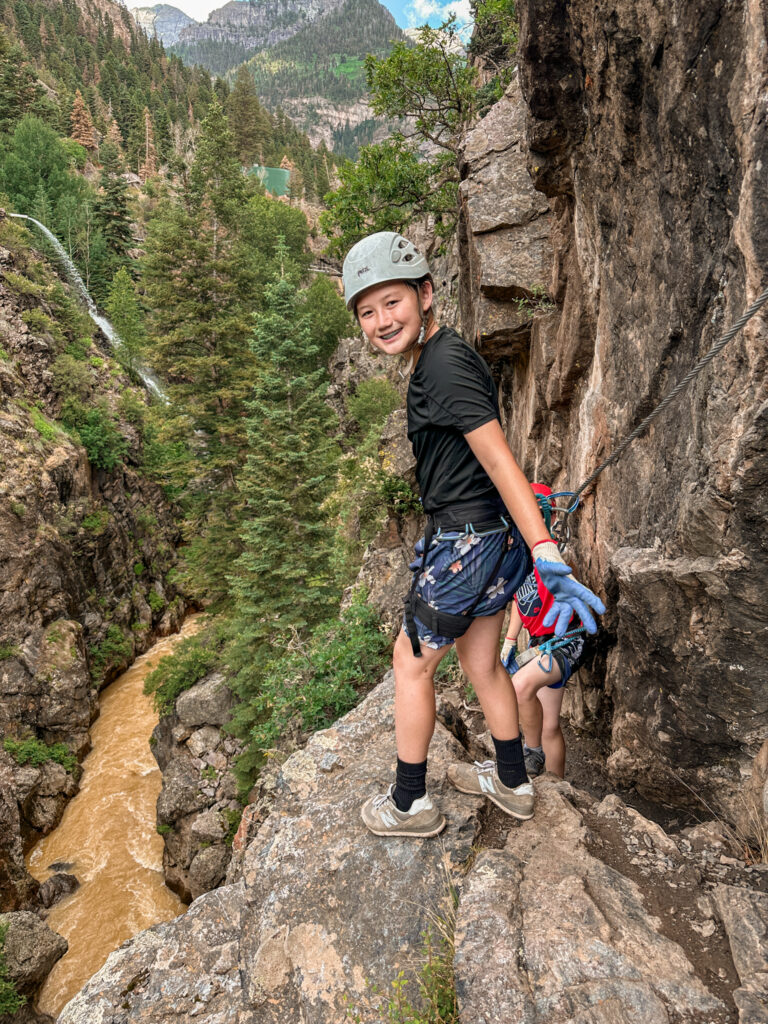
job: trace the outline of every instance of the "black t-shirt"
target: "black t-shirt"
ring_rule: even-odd
[[[425,511],[434,512],[456,504],[488,499],[498,500],[498,491],[464,439],[465,434],[495,419],[500,419],[497,390],[486,362],[452,328],[442,327],[426,344],[410,380],[407,398],[408,433],[417,463],[416,472]]]

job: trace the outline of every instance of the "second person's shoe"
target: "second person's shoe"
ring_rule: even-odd
[[[463,762],[451,764],[447,770],[448,779],[459,791],[476,795],[486,796],[506,813],[521,820],[532,819],[534,812],[534,791],[532,783],[526,782],[515,788],[506,787],[499,778],[496,765],[492,760],[470,764]]]

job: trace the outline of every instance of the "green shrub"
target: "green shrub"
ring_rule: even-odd
[[[162,611],[165,607],[166,603],[162,597],[154,589],[150,589],[147,598],[148,603],[153,613],[156,614]]]
[[[89,358],[89,362],[91,366],[97,369],[103,368],[104,363],[104,359],[100,357],[93,356]]]
[[[48,334],[58,343],[63,344],[65,340],[63,333],[59,325],[54,320],[41,310],[37,308],[22,311],[22,319],[33,333],[40,334]]]
[[[0,661],[7,660],[16,657],[18,654],[18,646],[7,644],[0,644]]]
[[[15,740],[7,736],[3,743],[5,751],[10,754],[19,765],[31,764],[37,766],[52,761],[62,765],[68,773],[73,771],[77,763],[77,758],[64,743],[59,743],[49,746],[32,736],[21,740]]]
[[[242,809],[225,808],[221,813],[225,830],[225,834],[224,841],[227,846],[232,846],[236,834],[239,828],[243,813]]]
[[[216,770],[213,766],[207,765],[201,770],[200,775],[203,780],[208,781],[216,781],[218,777],[218,774]]]
[[[38,409],[32,408],[30,412],[32,424],[35,429],[44,441],[52,441],[58,436],[58,429],[44,417],[44,416]]]
[[[359,384],[354,395],[347,399],[347,412],[357,423],[361,436],[366,437],[372,429],[380,430],[388,415],[402,405],[402,400],[396,389],[386,377],[374,377]]]
[[[80,336],[69,343],[64,350],[65,354],[78,361],[83,361],[87,359],[92,343],[92,339],[88,336]]]
[[[102,534],[106,529],[110,520],[110,513],[105,509],[98,509],[83,518],[81,525],[86,531],[97,536]]]
[[[113,664],[121,664],[132,656],[133,647],[129,638],[125,636],[119,626],[113,624],[108,627],[104,640],[89,648],[89,659],[92,679],[99,684],[104,677],[107,666]]]
[[[145,565],[140,561],[135,563],[133,567],[134,574],[139,578],[145,571]]]
[[[358,593],[349,607],[334,621],[317,626],[306,642],[285,636],[283,650],[260,670],[247,667],[241,668],[231,685],[242,701],[235,707],[229,730],[245,741],[246,749],[237,759],[235,772],[242,792],[249,791],[266,755],[286,732],[290,723],[297,722],[303,731],[314,731],[325,727],[352,708],[380,675],[388,661],[390,639],[382,630],[376,612],[366,604],[362,593]],[[281,638],[275,638],[273,645],[278,650]]]
[[[0,359],[5,360],[10,360],[10,356],[6,350],[0,344]]]
[[[144,694],[153,695],[154,705],[161,716],[170,714],[173,710],[176,699],[179,694],[190,688],[206,675],[213,671],[220,663],[224,635],[221,627],[211,625],[194,636],[186,638],[179,643],[173,654],[161,659],[154,671],[147,676],[144,685]]]
[[[162,836],[166,836],[173,831],[172,826],[168,824],[157,824],[156,829],[157,833]]]
[[[26,507],[22,503],[18,502],[11,502],[11,510],[17,518],[22,519],[26,514]]]
[[[119,413],[123,419],[134,426],[140,431],[143,429],[147,410],[146,404],[133,389],[127,389],[121,394],[119,402]]]
[[[17,294],[37,298],[43,297],[45,293],[45,288],[29,279],[27,276],[10,271],[4,271],[3,276],[9,288]]]
[[[58,356],[52,365],[51,370],[54,386],[58,392],[78,399],[82,402],[86,402],[92,393],[93,385],[92,377],[86,365],[71,353],[72,346],[70,344],[64,352]]]
[[[7,966],[4,954],[4,944],[9,925],[4,922],[0,922],[0,1015],[13,1014],[27,1001],[24,996],[19,994],[13,981],[9,979]]]
[[[81,401],[69,397],[62,406],[61,418],[66,427],[73,432],[85,448],[91,464],[108,471],[114,469],[125,456],[127,445],[105,403],[100,404],[94,408],[86,408]]]

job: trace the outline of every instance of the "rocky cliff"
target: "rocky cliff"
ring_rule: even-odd
[[[226,4],[212,12],[205,23],[189,25],[181,31],[179,42],[186,44],[213,42],[234,45],[252,50],[258,50],[289,38],[302,28],[341,6],[345,0],[305,0],[299,3],[295,0],[268,0],[258,3],[247,0],[230,0]]]
[[[59,1017],[59,1024],[195,1021],[224,1024],[311,1020],[317,1024],[391,1020],[388,1007],[399,970],[411,988],[427,929],[433,928],[433,956],[452,956],[461,1024],[513,1021],[554,1024],[569,1020],[595,1024],[725,1024],[754,1022],[768,1009],[763,963],[768,952],[763,920],[768,904],[765,872],[738,864],[711,828],[672,836],[613,796],[600,801],[549,775],[537,780],[537,817],[521,825],[488,813],[481,800],[453,791],[444,778],[447,763],[467,753],[441,723],[432,744],[428,785],[448,816],[448,827],[440,841],[382,840],[367,833],[358,816],[362,799],[388,782],[394,758],[393,684],[391,675],[358,707],[264,778],[262,803],[247,810],[236,838],[228,884],[197,899],[185,916],[140,934],[117,950]],[[449,936],[447,948],[436,938],[439,928]]]
[[[467,333],[495,366],[502,384],[510,439],[529,476],[573,489],[683,375],[766,285],[768,233],[763,213],[768,135],[766,115],[766,18],[761,6],[744,3],[571,3],[527,0],[521,4],[520,95],[516,85],[467,140],[462,191],[463,318]],[[768,467],[765,317],[757,316],[663,417],[591,488],[580,511],[571,556],[588,582],[606,596],[608,607],[590,671],[582,671],[568,701],[573,721],[605,736],[613,778],[657,799],[709,805],[745,825],[742,784],[768,731],[764,582],[768,568],[765,483]]]
[[[151,38],[156,36],[166,47],[178,42],[183,29],[195,24],[195,20],[177,8],[166,4],[158,4],[151,7],[137,7],[131,8],[131,13],[138,26]]]
[[[25,873],[23,848],[57,825],[67,801],[77,790],[77,762],[89,749],[89,726],[98,711],[98,690],[122,670],[158,636],[176,630],[184,613],[184,603],[168,580],[178,538],[173,514],[159,487],[146,481],[137,466],[141,445],[134,418],[142,404],[123,373],[87,332],[89,323],[22,229],[0,220],[0,556],[0,730],[6,749],[0,751],[0,782],[3,829],[0,844],[0,909],[14,911],[37,905],[37,884]],[[103,425],[109,412],[122,431],[125,458],[110,471],[91,464],[83,445],[57,421],[63,403],[86,381],[102,401]],[[65,349],[79,354],[60,359]],[[127,409],[135,423],[122,419]],[[30,749],[13,746],[30,741]]]

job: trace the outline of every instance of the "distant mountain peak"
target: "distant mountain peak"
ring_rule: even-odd
[[[178,41],[183,30],[189,26],[198,24],[195,20],[177,8],[167,4],[157,4],[150,7],[131,7],[130,12],[138,26],[151,38],[155,36],[160,39],[164,46],[169,46]]]

